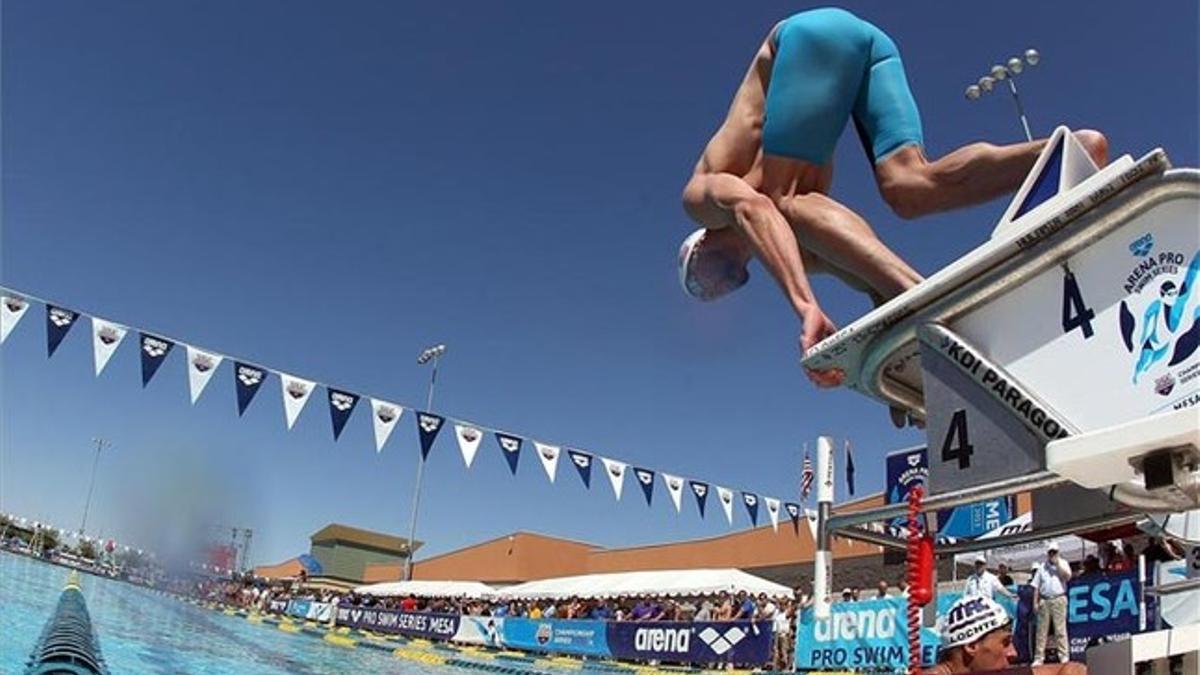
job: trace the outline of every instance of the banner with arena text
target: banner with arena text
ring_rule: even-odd
[[[619,659],[698,664],[729,663],[744,666],[767,664],[771,659],[772,630],[771,621],[680,622],[660,621],[656,622],[607,622],[607,643],[612,656]]]
[[[853,602],[839,602],[832,605],[830,619],[816,620],[811,608],[802,611],[797,622],[795,662],[797,670],[820,669],[888,670],[908,663],[908,647],[906,633],[906,614],[907,600],[901,596]],[[923,664],[930,665],[935,661],[938,641],[936,632],[925,627],[921,635]]]

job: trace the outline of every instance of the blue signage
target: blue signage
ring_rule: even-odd
[[[771,661],[771,621],[726,621],[722,622],[608,622],[607,627],[607,643],[612,656],[621,659],[700,664],[727,663],[742,665],[762,665]]]
[[[797,670],[820,669],[891,669],[908,663],[906,616],[907,599],[900,597],[890,597],[854,602],[836,603],[832,604],[830,619],[816,620],[811,608],[803,610],[798,618],[795,660]],[[922,628],[922,663],[928,665],[935,662],[938,641],[936,632],[927,628]]]
[[[1073,659],[1082,660],[1088,643],[1094,639],[1136,633],[1139,629],[1139,606],[1140,584],[1135,570],[1119,574],[1095,575],[1068,582],[1068,605],[1067,620],[1071,655]]]
[[[1007,497],[964,505],[938,512],[938,536],[953,539],[974,538],[994,529],[1011,520],[1015,514],[1010,501]],[[928,486],[929,472],[927,450],[923,447],[889,453],[886,458],[886,478],[885,491],[887,504],[906,503],[910,489],[917,485]],[[905,516],[891,520],[889,524],[894,534],[902,535],[907,522]]]
[[[460,619],[459,614],[445,614],[421,612],[408,612],[350,605],[339,605],[337,611],[336,624],[378,632],[441,640],[453,640],[457,632]]]
[[[507,618],[502,625],[502,641],[505,646],[529,651],[585,655],[605,657],[610,655],[607,643],[607,629],[604,621]]]

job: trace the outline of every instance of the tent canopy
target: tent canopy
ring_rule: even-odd
[[[501,597],[516,599],[557,599],[574,597],[603,598],[661,595],[672,596],[693,596],[742,591],[756,595],[762,593],[772,597],[791,597],[792,589],[736,569],[716,569],[660,570],[584,575],[532,581],[502,589],[499,593]]]
[[[1005,562],[1013,571],[1028,571],[1030,565],[1045,560],[1045,542],[1028,542],[982,551],[955,555],[955,562],[959,564],[971,564],[977,556],[984,556],[991,567]],[[1052,538],[1059,547],[1059,551],[1062,558],[1069,561],[1082,561],[1088,552],[1088,543],[1076,535],[1065,535]],[[1027,512],[980,536],[976,540],[986,540],[1032,530],[1032,512]]]
[[[474,581],[434,581],[416,580],[411,581],[387,582],[361,586],[354,589],[355,593],[383,597],[404,597],[409,596],[430,598],[435,597],[445,597],[478,599],[495,597],[497,592],[493,587]]]

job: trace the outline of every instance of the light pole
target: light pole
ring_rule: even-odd
[[[88,491],[85,503],[81,524],[78,532],[81,536],[84,534],[94,486],[94,482],[99,458],[102,450],[106,447],[111,447],[112,443],[105,439],[99,437],[95,437],[91,440],[96,444],[96,449],[92,465]]]
[[[984,94],[992,92],[998,81],[1006,81],[1013,98],[1024,133],[1028,141],[1033,140],[1029,124],[1019,96],[1015,82],[1016,76],[1023,72],[1025,65],[1036,66],[1040,61],[1040,53],[1034,49],[1027,49],[1024,53],[1024,59],[1015,56],[1008,59],[1005,65],[996,64],[990,69],[989,74],[980,78],[977,83],[969,85],[966,89],[965,95],[968,100],[978,100]]]
[[[425,459],[423,454],[419,453],[418,467],[416,475],[410,524],[407,544],[408,550],[405,558],[404,573],[403,577],[405,581],[411,580],[413,547],[416,528]],[[432,369],[427,394],[426,412],[431,412],[439,359],[446,352],[446,345],[438,344],[422,351],[416,360],[420,366],[432,361]]]

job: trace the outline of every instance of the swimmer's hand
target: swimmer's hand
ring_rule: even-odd
[[[800,340],[801,351],[802,355],[825,338],[834,334],[838,329],[821,309],[814,304],[802,314],[803,325]],[[819,387],[826,388],[840,386],[845,378],[845,373],[839,369],[818,370],[806,368],[806,373],[810,380]]]

